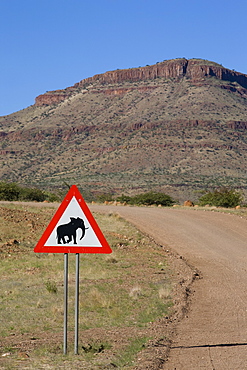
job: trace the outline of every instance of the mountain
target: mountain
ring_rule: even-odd
[[[86,194],[93,193],[132,194],[151,190],[163,191],[181,201],[188,199],[196,200],[200,190],[225,186],[230,186],[247,192],[246,178],[247,140],[247,75],[227,69],[216,63],[200,59],[189,59],[180,58],[161,62],[151,66],[112,71],[85,79],[63,90],[51,91],[37,97],[34,105],[7,116],[0,117],[0,150],[1,154],[0,175],[1,180],[13,181],[26,185],[53,189],[65,187],[64,183],[77,184]]]

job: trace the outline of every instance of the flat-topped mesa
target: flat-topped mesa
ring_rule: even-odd
[[[35,99],[35,105],[38,106],[57,104],[72,95],[75,90],[97,82],[103,85],[108,84],[121,83],[125,81],[137,82],[147,80],[152,80],[160,77],[165,78],[181,78],[185,76],[192,80],[192,82],[199,81],[206,77],[215,77],[219,79],[234,82],[238,82],[242,87],[247,88],[247,75],[227,69],[216,63],[200,59],[189,59],[182,58],[180,59],[168,60],[154,65],[136,68],[118,70],[105,72],[82,80],[74,85],[63,90],[51,91],[39,96]]]
[[[182,77],[185,75],[188,62],[186,59],[179,59],[175,61],[167,61],[150,66],[136,68],[126,69],[121,70],[109,71],[105,73],[96,75],[92,77],[83,80],[76,84],[78,86],[83,86],[86,84],[90,84],[95,82],[99,82],[103,84],[108,83],[120,83],[126,81],[130,81],[134,82],[146,80],[155,79],[159,77],[170,78],[175,78]]]

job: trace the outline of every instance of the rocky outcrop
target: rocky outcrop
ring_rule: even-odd
[[[140,92],[144,92],[152,90],[157,88],[157,86],[140,86],[142,87],[124,88],[106,89],[91,90],[92,93],[99,93],[99,92],[103,93],[108,96],[114,96],[123,95],[129,92],[136,90]]]
[[[194,203],[192,201],[188,200],[186,200],[183,205],[186,207],[194,207]]]
[[[17,130],[8,132],[0,132],[0,142],[23,142],[27,141],[34,142],[41,142],[47,139],[51,140],[72,141],[77,139],[83,135],[93,135],[99,128],[98,126],[81,124],[62,128],[49,128],[45,129],[35,128]],[[123,136],[124,138],[128,132],[140,130],[148,130],[156,128],[180,131],[186,128],[193,128],[195,127],[208,129],[212,132],[217,129],[218,126],[217,121],[195,120],[183,120],[179,120],[165,121],[156,123],[154,122],[139,122],[126,124],[125,128],[114,123],[112,126],[108,124],[108,129],[112,130],[121,127]],[[234,146],[225,144],[217,144],[206,140],[199,136],[194,143],[180,143],[178,144],[166,142],[158,146],[161,148],[182,148],[186,149],[191,148],[207,148],[232,150]],[[238,133],[241,137],[243,130],[247,130],[247,122],[243,121],[227,121],[225,126],[236,131],[236,136]],[[100,147],[96,149],[103,152],[107,151],[116,150],[116,147]],[[151,143],[145,144],[136,144],[131,147],[149,147]],[[126,148],[126,144],[122,147],[119,144],[118,148]],[[6,150],[2,150],[1,154],[5,154]]]
[[[11,142],[21,142],[26,141],[39,142],[49,137],[49,140],[58,140],[67,141],[83,133],[93,133],[95,130],[95,126],[78,125],[80,126],[74,126],[63,129],[45,129],[41,130],[41,129],[34,128],[23,130],[18,130],[11,132],[7,133],[6,132],[4,136],[0,136],[0,142],[6,139]]]
[[[134,82],[151,79],[155,79],[159,77],[170,78],[176,78],[181,77],[185,75],[188,62],[186,59],[179,59],[175,61],[168,61],[160,63],[150,66],[128,69],[111,71],[88,78],[81,81],[77,84],[75,86],[79,87],[98,82],[102,84],[116,83],[120,83],[124,81],[129,81]]]
[[[159,78],[173,78],[178,79],[184,77],[191,79],[193,83],[202,81],[208,77],[213,77],[225,81],[236,82],[242,86],[241,94],[247,94],[247,75],[231,70],[225,68],[218,64],[200,59],[193,59],[189,60],[182,58],[180,59],[170,60],[159,63],[155,65],[129,69],[110,71],[84,79],[73,86],[63,90],[51,91],[39,96],[35,99],[35,105],[38,106],[57,104],[63,101],[81,88],[86,88],[90,85],[97,83],[103,87],[103,92],[107,95],[118,95],[126,93],[134,88],[128,88],[110,89],[104,88],[105,85],[110,84],[116,84],[126,82],[135,82],[149,80],[153,80]],[[225,88],[233,92],[236,92],[236,88],[225,86]],[[146,89],[152,87],[140,87],[138,89]],[[98,88],[95,92],[100,92]]]
[[[247,89],[245,88],[237,88],[233,86],[227,85],[221,85],[221,88],[228,91],[239,94],[240,96],[247,97]]]
[[[239,129],[242,130],[246,130],[247,128],[247,122],[241,121],[229,121],[227,125],[230,128],[236,130],[236,129],[239,130]]]
[[[35,100],[35,105],[38,106],[43,106],[48,105],[57,104],[69,97],[72,94],[70,93],[60,93],[57,91],[53,92],[48,92],[44,94],[37,96]]]

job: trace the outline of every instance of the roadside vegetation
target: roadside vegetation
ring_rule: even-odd
[[[204,206],[206,205],[220,207],[229,208],[233,208],[241,205],[243,200],[243,196],[242,193],[237,191],[233,189],[223,188],[219,189],[218,189],[211,191],[206,192],[199,200],[199,204],[200,206]]]
[[[55,212],[49,207],[7,204],[0,206],[0,277],[1,281],[0,300],[0,347],[1,369],[12,369],[16,368],[35,369],[47,368],[51,369],[68,368],[94,369],[99,368],[111,368],[131,369],[135,363],[137,353],[145,348],[149,340],[158,341],[165,338],[164,327],[161,332],[154,330],[155,321],[165,317],[169,317],[172,311],[172,288],[173,284],[163,248],[157,245],[124,220],[114,214],[103,215],[95,214],[95,218],[111,246],[113,253],[108,255],[94,254],[82,254],[80,263],[79,356],[73,355],[74,325],[75,255],[69,255],[69,306],[68,339],[68,355],[63,356],[63,254],[34,253],[33,249]]]
[[[163,193],[147,192],[148,193],[143,193],[130,197],[132,196],[127,196],[123,195],[117,198],[117,201],[128,204],[135,205],[157,205],[168,206],[172,206],[175,202],[170,196]]]
[[[23,187],[15,183],[0,182],[0,200],[11,201],[35,201],[39,202],[48,201],[50,202],[61,201],[61,197],[53,193],[35,188],[31,188]],[[163,193],[151,192],[147,192],[132,196],[123,195],[114,199],[118,202],[133,205],[153,205],[172,206],[175,202],[170,196]],[[101,203],[108,201],[114,201],[112,194],[104,193],[105,194],[98,195],[93,198],[90,194],[90,200],[95,200]],[[85,193],[85,199],[87,200],[89,194]]]
[[[0,200],[11,201],[38,201],[36,202],[51,201],[49,202],[58,201],[59,197],[54,194],[47,191],[44,191],[37,188],[31,188],[23,187],[15,183],[0,182]]]
[[[122,194],[122,195],[115,198],[110,194],[103,194],[96,196],[96,200],[101,203],[107,202],[111,202],[115,201],[123,204],[134,205],[154,205],[171,206],[176,203],[175,202],[170,196],[164,193],[152,192],[148,192],[135,195],[134,196],[130,196]]]
[[[172,197],[164,193],[151,191],[130,196],[123,194],[120,196],[114,196],[110,193],[104,193],[96,195],[90,194],[83,189],[82,193],[86,201],[95,201],[101,203],[116,202],[127,205],[148,206],[154,205],[159,206],[169,207],[173,206],[176,202]],[[15,183],[0,182],[0,200],[9,201],[13,201],[58,202],[62,200],[66,194],[65,190],[59,194],[57,194],[36,188],[31,188],[20,186],[19,184]],[[233,208],[237,206],[245,206],[243,193],[232,188],[222,187],[209,191],[208,189],[200,193],[204,194],[198,199],[197,205],[202,206],[211,206],[229,208]],[[69,184],[66,183],[66,187],[69,188]]]

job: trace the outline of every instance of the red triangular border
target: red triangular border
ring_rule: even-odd
[[[103,253],[107,254],[112,252],[110,247],[92,214],[79,191],[76,185],[72,185],[70,189],[59,207],[39,241],[34,249],[34,252],[39,253]],[[62,246],[44,246],[59,221],[73,197],[75,197],[78,203],[85,215],[89,223],[97,237],[102,247],[82,246],[68,246],[70,245]]]

